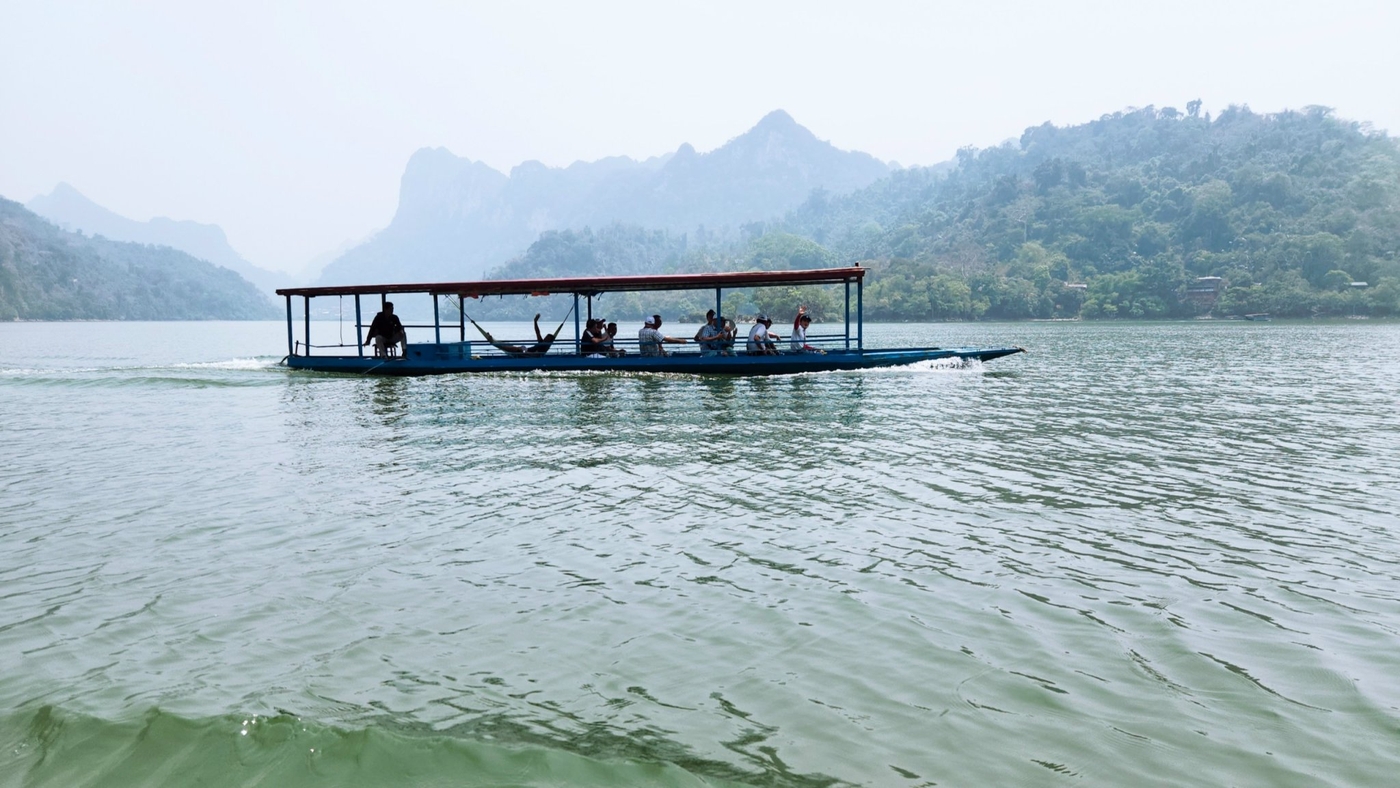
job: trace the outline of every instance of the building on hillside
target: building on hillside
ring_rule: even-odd
[[[1198,302],[1207,307],[1211,307],[1226,287],[1226,282],[1222,277],[1214,276],[1207,276],[1197,278],[1187,286],[1186,295],[1188,299]]]

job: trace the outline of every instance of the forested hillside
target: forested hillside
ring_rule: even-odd
[[[961,150],[955,167],[945,173],[917,169],[900,172],[844,198],[816,194],[776,226],[821,242],[843,260],[870,260],[879,271],[866,295],[867,316],[877,319],[1008,319],[1038,317],[1149,318],[1269,312],[1277,316],[1400,314],[1400,152],[1394,139],[1332,116],[1325,108],[1265,115],[1234,106],[1214,118],[1199,116],[1199,102],[1190,102],[1187,112],[1149,108],[1110,115],[1084,125],[1061,129],[1048,124],[1029,129],[1019,139],[985,151]],[[1203,292],[1216,284],[1197,277],[1222,277],[1220,293]]]
[[[170,247],[235,272],[260,288],[270,300],[276,288],[291,286],[293,282],[290,276],[253,265],[230,246],[224,231],[216,225],[158,217],[144,222],[139,222],[117,214],[94,202],[67,183],[59,183],[50,194],[34,197],[24,207],[64,229],[89,235],[100,235],[110,240],[132,242],[146,245]]]
[[[200,319],[269,319],[279,314],[269,300],[238,274],[170,248],[118,242],[63,231],[16,203],[0,198],[0,319],[56,320],[81,319],[181,320]]]
[[[1088,124],[1063,129],[1047,124],[1027,130],[1019,140],[981,151],[966,149],[948,166],[903,170],[842,198],[816,190],[801,207],[778,221],[745,224],[743,240],[726,240],[619,226],[576,232],[544,233],[526,254],[498,270],[500,276],[541,276],[816,266],[861,262],[875,270],[866,289],[866,316],[878,320],[968,319],[1229,317],[1264,311],[1280,317],[1400,315],[1400,152],[1394,139],[1332,116],[1325,108],[1265,115],[1234,106],[1212,120],[1193,101],[1185,112],[1149,108],[1110,115]]]

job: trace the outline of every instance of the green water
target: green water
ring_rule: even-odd
[[[929,325],[871,327],[871,345],[1026,345],[1030,353],[986,364],[756,379],[584,374],[368,379],[289,372],[275,365],[286,344],[283,324],[0,324],[0,786],[297,785],[848,785],[1391,785],[1400,767],[1400,325],[1278,323]]]

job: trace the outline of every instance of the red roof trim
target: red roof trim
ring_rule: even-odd
[[[756,287],[801,284],[827,284],[861,280],[868,270],[858,266],[841,268],[771,271],[543,279],[489,280],[470,282],[363,285],[332,287],[285,288],[276,291],[279,296],[326,296],[401,293],[422,293],[462,295],[470,297],[493,295],[529,295],[551,293],[633,292],[642,291]]]

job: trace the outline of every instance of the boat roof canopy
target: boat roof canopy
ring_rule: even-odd
[[[853,267],[793,270],[627,276],[489,280],[464,282],[364,285],[328,287],[283,288],[276,291],[280,296],[332,296],[401,293],[423,293],[469,297],[496,295],[546,295],[563,293],[589,295],[607,292],[632,292],[827,284],[861,281],[868,269]]]

